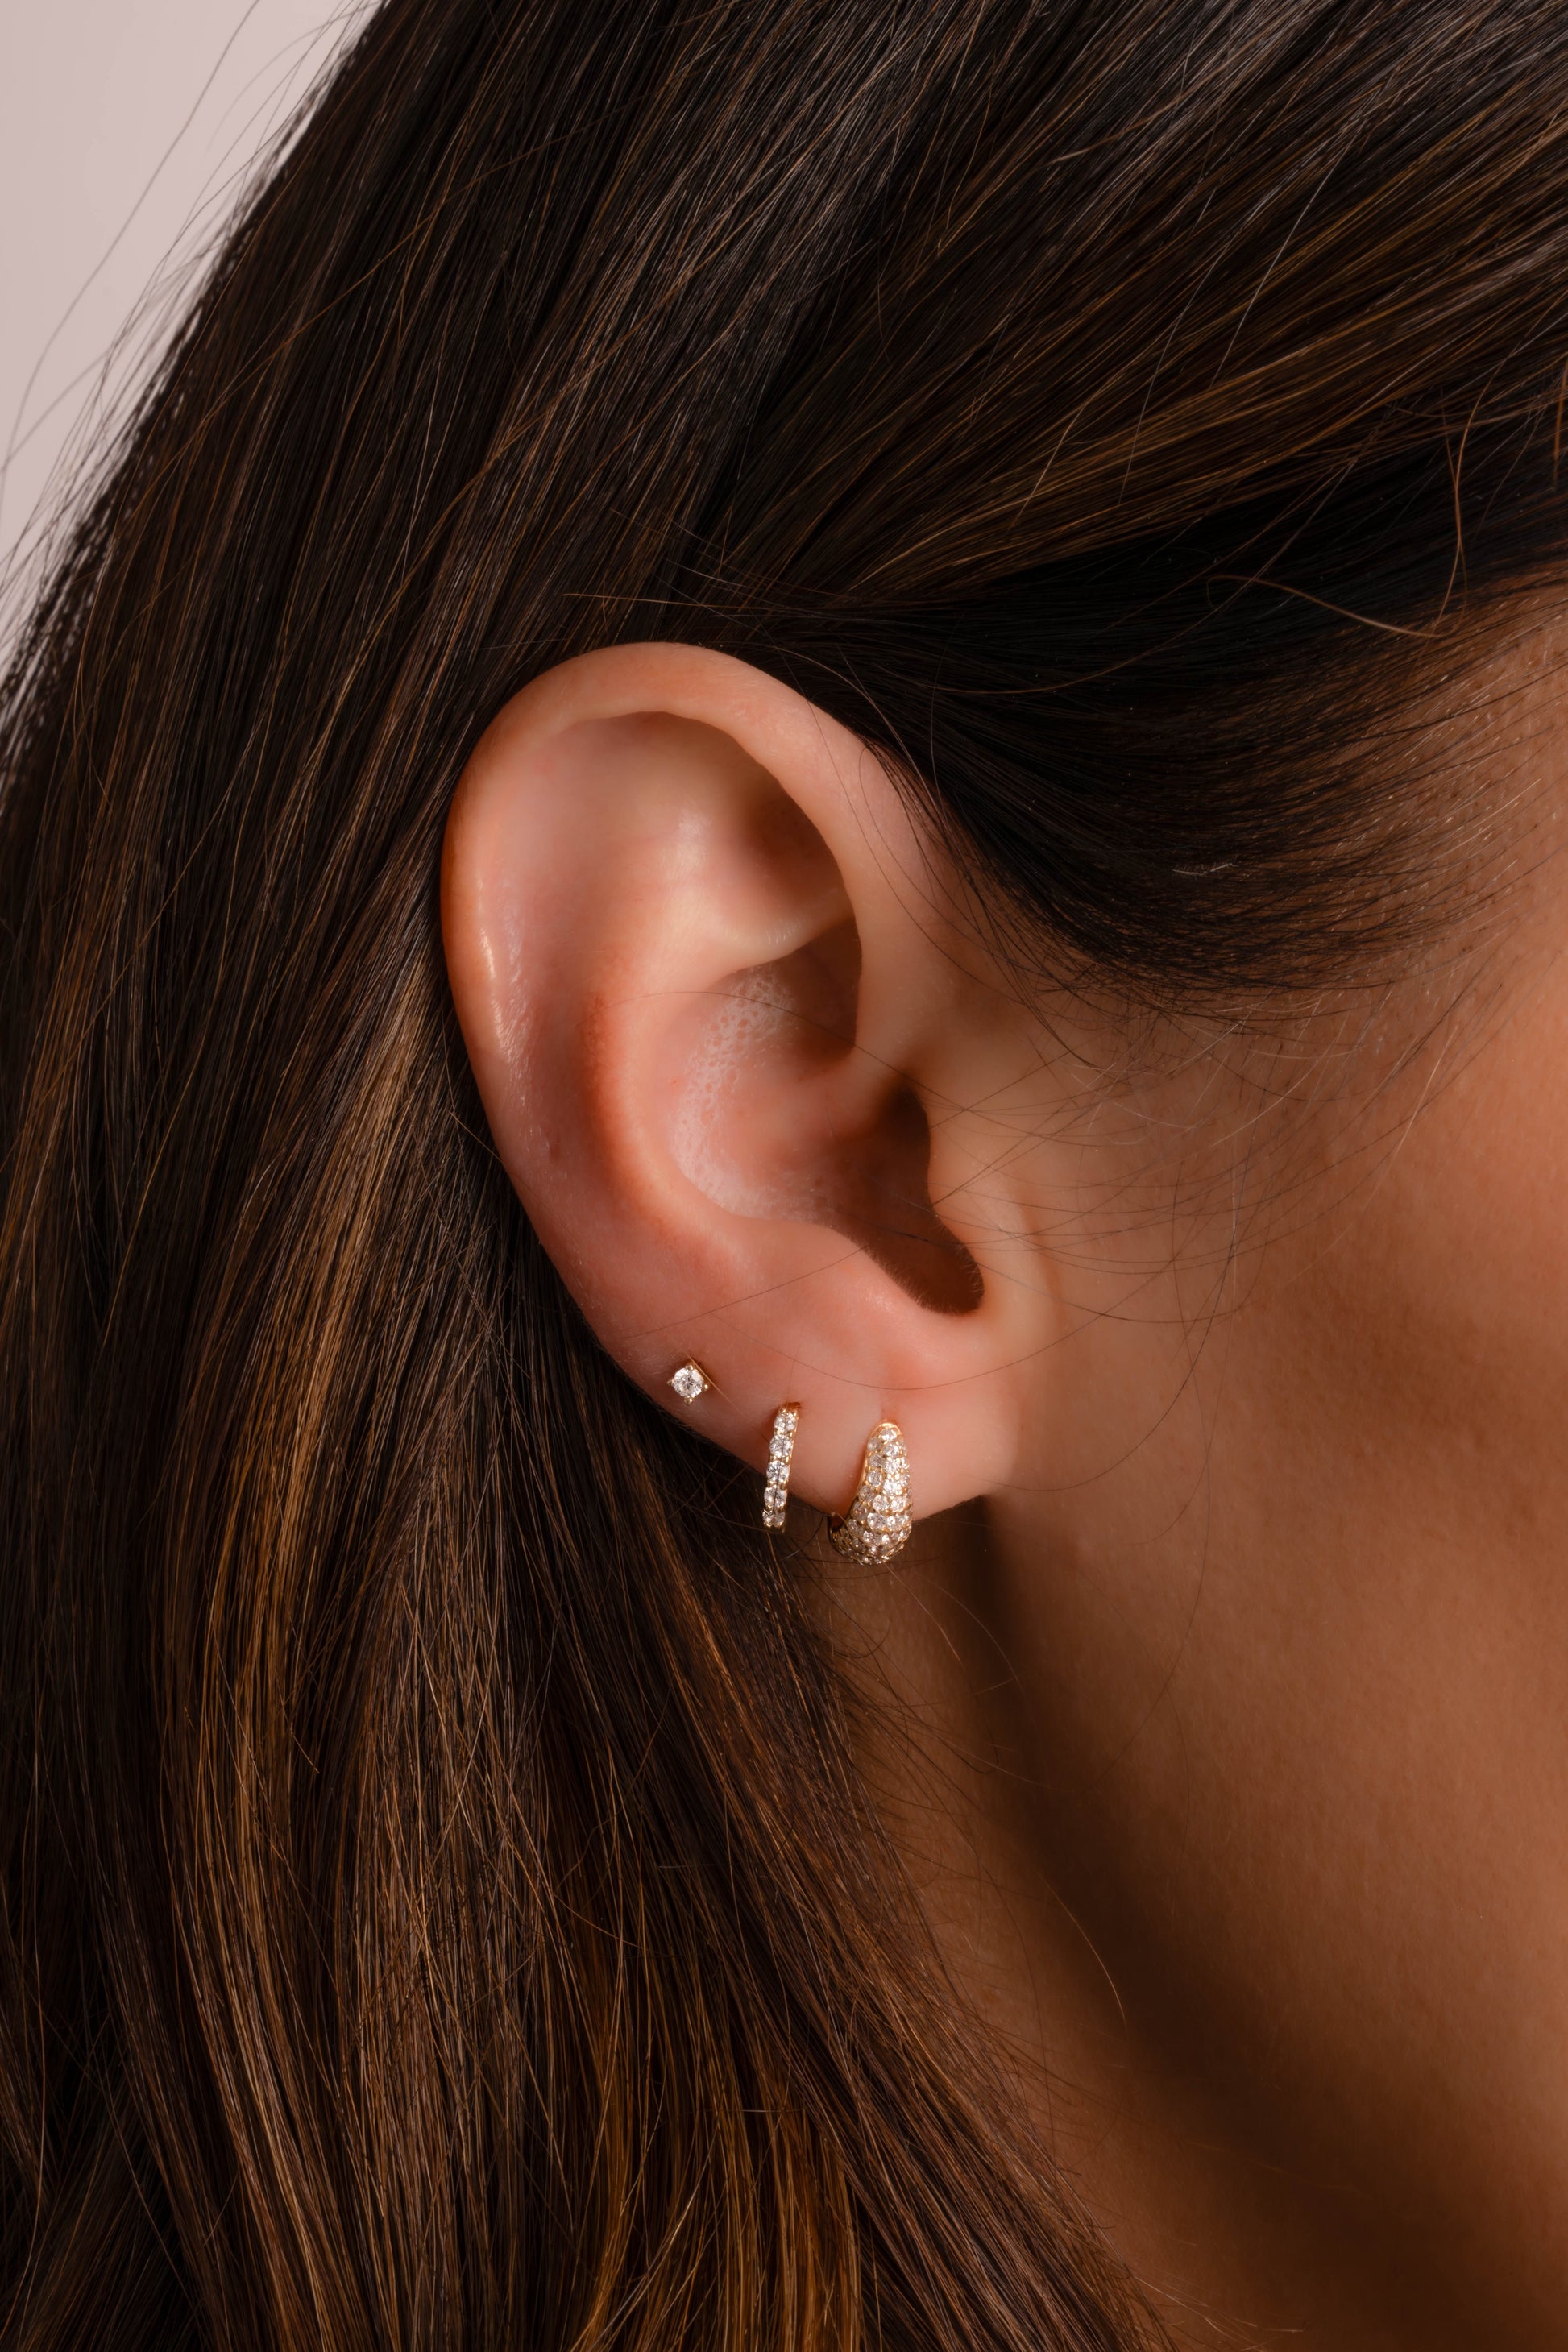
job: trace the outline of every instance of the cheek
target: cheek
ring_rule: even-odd
[[[1539,992],[1405,1122],[1388,1106],[1371,1124],[1388,1137],[1297,1199],[1216,1314],[1194,1313],[1195,1284],[1145,1295],[1145,1312],[1081,1332],[1080,1378],[1061,1381],[1036,1425],[1035,1488],[1001,1505],[1002,1597],[1021,1685],[1030,1777],[1051,1791],[1035,1818],[1056,1878],[1135,2000],[1194,2020],[1234,2054],[1247,2096],[1316,2117],[1326,2148],[1352,2124],[1361,2161],[1399,2170],[1414,2141],[1461,2134],[1507,2177],[1507,2137],[1568,2064],[1568,989]]]
[[[1364,1514],[1402,1558],[1429,1544],[1459,1557],[1484,1551],[1492,1599],[1501,1601],[1506,1563],[1527,1587],[1548,1567],[1556,1588],[1557,1543],[1568,1525],[1568,987],[1542,987],[1500,1029],[1437,1078],[1416,1114],[1381,1148],[1366,1151],[1356,1190],[1291,1243],[1265,1278],[1244,1344],[1254,1381],[1268,1385],[1278,1415],[1296,1406],[1301,1457],[1339,1492],[1341,1512]]]
[[[1235,1221],[1128,1215],[1120,1243],[1068,1283],[1074,1327],[1038,1382],[1026,1475],[1011,1507],[1079,1578],[1111,1591],[1133,1630],[1120,1647],[1148,1661],[1131,1707],[1205,1641],[1235,1625],[1240,1692],[1321,1622],[1327,1677],[1334,1642],[1421,1654],[1436,1636],[1430,1613],[1440,1600],[1473,1639],[1521,1613],[1540,1631],[1568,1616],[1568,969],[1525,994],[1488,1036],[1455,1029],[1437,1065],[1413,1071],[1353,1115],[1342,1100],[1265,1171],[1266,1210]],[[1208,1171],[1187,1197],[1207,1196]]]

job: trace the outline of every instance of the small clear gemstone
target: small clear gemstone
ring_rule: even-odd
[[[710,1385],[708,1377],[695,1361],[688,1361],[680,1366],[670,1378],[669,1385],[683,1401],[689,1403],[694,1402],[707,1391]]]

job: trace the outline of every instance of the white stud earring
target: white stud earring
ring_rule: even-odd
[[[710,1389],[712,1383],[706,1372],[694,1360],[689,1360],[679,1367],[669,1379],[668,1384],[685,1403],[693,1404]]]

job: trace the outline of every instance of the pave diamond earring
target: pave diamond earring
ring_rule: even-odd
[[[786,1523],[786,1504],[800,1406],[795,1403],[784,1403],[775,1412],[770,1441],[763,1512],[763,1528],[774,1530],[783,1529]]]
[[[848,1514],[830,1526],[831,1541],[842,1556],[868,1564],[883,1564],[896,1556],[907,1542],[913,1525],[909,1504],[909,1468],[907,1448],[900,1427],[889,1420],[877,1424],[868,1439],[859,1486]]]

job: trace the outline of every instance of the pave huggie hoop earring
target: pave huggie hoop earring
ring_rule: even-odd
[[[795,1403],[784,1403],[775,1412],[770,1441],[763,1512],[763,1528],[781,1531],[786,1524],[786,1505],[800,1407]]]
[[[908,1453],[900,1429],[891,1421],[880,1422],[868,1438],[859,1487],[848,1514],[830,1526],[831,1541],[842,1556],[868,1564],[882,1564],[893,1559],[906,1544],[913,1525],[910,1509]]]

